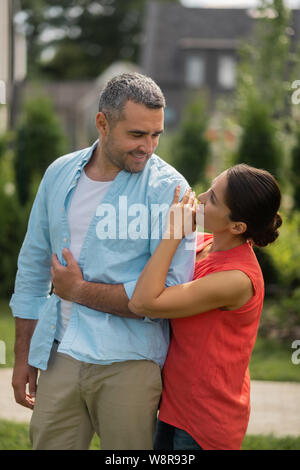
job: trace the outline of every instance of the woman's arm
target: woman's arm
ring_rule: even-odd
[[[235,270],[233,271],[225,271],[208,275],[202,278],[183,284],[162,289],[161,294],[155,297],[151,295],[152,289],[143,286],[143,281],[137,284],[136,289],[129,304],[129,309],[137,315],[148,316],[152,318],[182,318],[191,316],[219,308],[230,310],[239,308],[247,302],[252,296],[252,285],[250,280],[247,275],[240,271]],[[151,272],[149,269],[149,275],[145,276],[144,281],[152,283]],[[161,255],[157,249],[157,256]],[[145,294],[138,289],[141,288]]]
[[[130,310],[135,314],[155,318],[180,318],[194,315],[218,308],[226,308],[230,309],[237,308],[247,302],[252,294],[252,287],[250,279],[241,271],[230,271],[211,274],[201,279],[175,286],[165,288],[165,283],[169,266],[180,242],[184,235],[184,229],[188,224],[189,218],[193,218],[192,231],[196,228],[194,219],[196,210],[194,196],[186,191],[181,203],[178,202],[180,190],[176,188],[174,199],[170,212],[173,216],[169,216],[169,222],[165,236],[146,265],[138,281],[132,298],[128,305]],[[178,232],[178,217],[180,213],[183,222]]]

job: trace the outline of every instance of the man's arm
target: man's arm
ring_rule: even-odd
[[[21,405],[33,409],[34,401],[32,398],[35,396],[37,385],[37,376],[38,370],[28,364],[28,356],[30,343],[37,321],[28,319],[16,318],[15,320],[16,334],[15,345],[14,349],[15,355],[15,361],[12,380],[12,384],[14,391],[15,401]],[[29,385],[29,396],[26,392],[26,388],[27,382]]]
[[[129,299],[124,288],[123,284],[108,284],[89,282],[84,280],[79,266],[68,249],[64,249],[62,252],[68,266],[61,265],[55,255],[52,256],[52,264],[51,271],[54,288],[54,293],[62,299],[81,304],[86,306],[92,309],[124,317],[130,318],[141,319],[141,317],[134,314],[128,308]]]
[[[31,339],[35,329],[38,319],[40,310],[46,301],[50,290],[51,282],[51,276],[50,272],[51,262],[51,253],[49,235],[47,209],[45,197],[45,177],[41,183],[32,208],[29,220],[27,232],[18,259],[18,270],[16,278],[14,293],[10,302],[10,306],[14,315],[16,331],[15,336],[15,359],[12,383],[16,402],[23,406],[32,409],[34,404],[33,396],[35,395],[38,370],[28,364],[28,357]],[[29,384],[29,396],[26,392],[26,385]]]

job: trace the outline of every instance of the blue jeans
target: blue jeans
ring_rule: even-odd
[[[203,450],[195,440],[185,431],[181,429],[177,428],[158,419],[157,422],[154,443],[154,450]]]

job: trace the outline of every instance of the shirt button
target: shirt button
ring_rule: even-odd
[[[52,325],[49,327],[53,330],[55,327],[56,326]]]
[[[62,212],[66,211],[65,210],[64,206],[62,209]]]
[[[63,239],[64,243],[68,242],[67,241],[67,238],[66,237]]]

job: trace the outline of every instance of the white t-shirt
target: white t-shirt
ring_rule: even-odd
[[[74,258],[78,262],[82,245],[86,236],[89,226],[98,206],[101,202],[107,191],[112,181],[103,182],[101,181],[94,181],[87,177],[84,170],[83,170],[73,194],[68,213],[68,221],[71,239],[69,248]],[[72,306],[72,302],[61,300],[61,311],[58,315],[57,325],[55,338],[59,341],[61,341],[70,318]]]

